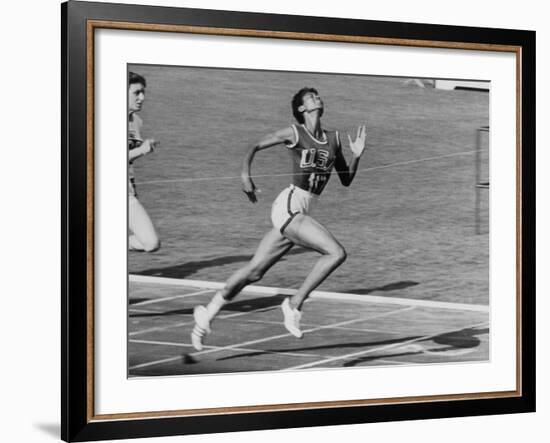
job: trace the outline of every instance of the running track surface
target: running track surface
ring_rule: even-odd
[[[304,308],[302,327],[305,333],[303,339],[297,339],[287,333],[282,324],[281,302],[292,290],[254,286],[248,287],[231,303],[226,305],[213,325],[213,333],[209,335],[201,352],[192,349],[189,336],[193,325],[193,306],[207,303],[221,283],[131,275],[129,284],[128,365],[130,377],[296,370],[328,368],[435,364],[484,361],[489,359],[489,306],[442,302],[394,297],[389,298],[375,292],[368,295],[322,292],[315,292]]]

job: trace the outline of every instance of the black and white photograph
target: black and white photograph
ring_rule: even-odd
[[[491,358],[491,300],[489,288],[490,82],[479,78],[420,78],[340,73],[301,72],[128,63],[128,169],[119,173],[128,175],[128,294],[127,305],[128,377],[179,376],[264,371],[300,371],[489,362]]]

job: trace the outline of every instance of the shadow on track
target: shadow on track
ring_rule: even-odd
[[[304,347],[297,347],[289,349],[274,349],[257,352],[245,353],[219,358],[218,361],[234,359],[235,358],[258,356],[273,353],[292,353],[304,351],[313,351],[335,349],[351,349],[364,348],[374,346],[384,346],[414,340],[421,337],[415,336],[409,337],[402,337],[395,339],[371,342],[341,343],[327,345]]]
[[[347,289],[342,291],[342,292],[361,295],[365,295],[370,294],[377,291],[388,292],[392,291],[405,289],[419,284],[419,282],[411,281],[399,281],[401,282],[396,282],[377,287]]]
[[[248,262],[252,257],[252,255],[248,254],[246,255],[241,255],[225,256],[208,259],[187,262],[171,266],[158,268],[152,268],[131,273],[138,275],[163,277],[170,278],[178,278],[183,279],[201,270],[208,268],[212,268],[240,262]],[[284,261],[286,256],[296,255],[311,252],[309,250],[301,248],[296,248],[288,252],[280,261]]]
[[[476,336],[489,333],[489,328],[478,329],[474,328],[467,328],[461,330],[443,334],[424,340],[419,341],[418,343],[425,342],[432,342],[436,344],[445,346],[438,348],[426,350],[422,349],[410,351],[403,351],[399,353],[394,353],[363,357],[344,363],[343,367],[351,367],[363,363],[367,363],[375,360],[414,355],[418,355],[422,354],[426,351],[432,354],[441,353],[443,357],[446,353],[451,353],[455,351],[475,348],[479,346],[481,342]]]

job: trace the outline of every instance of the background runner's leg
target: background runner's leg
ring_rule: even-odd
[[[145,251],[145,247],[144,246],[135,235],[131,234],[129,237],[129,248],[130,250],[139,251]]]
[[[134,235],[130,237],[130,247],[134,249],[150,252],[157,250],[160,246],[160,241],[153,224],[145,209],[141,204],[138,199],[133,196],[129,196],[129,228]]]

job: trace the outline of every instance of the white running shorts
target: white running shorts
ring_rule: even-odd
[[[272,206],[271,219],[274,226],[283,234],[285,229],[297,214],[310,214],[317,201],[319,196],[311,193],[293,185],[290,185],[281,192],[275,200]]]

